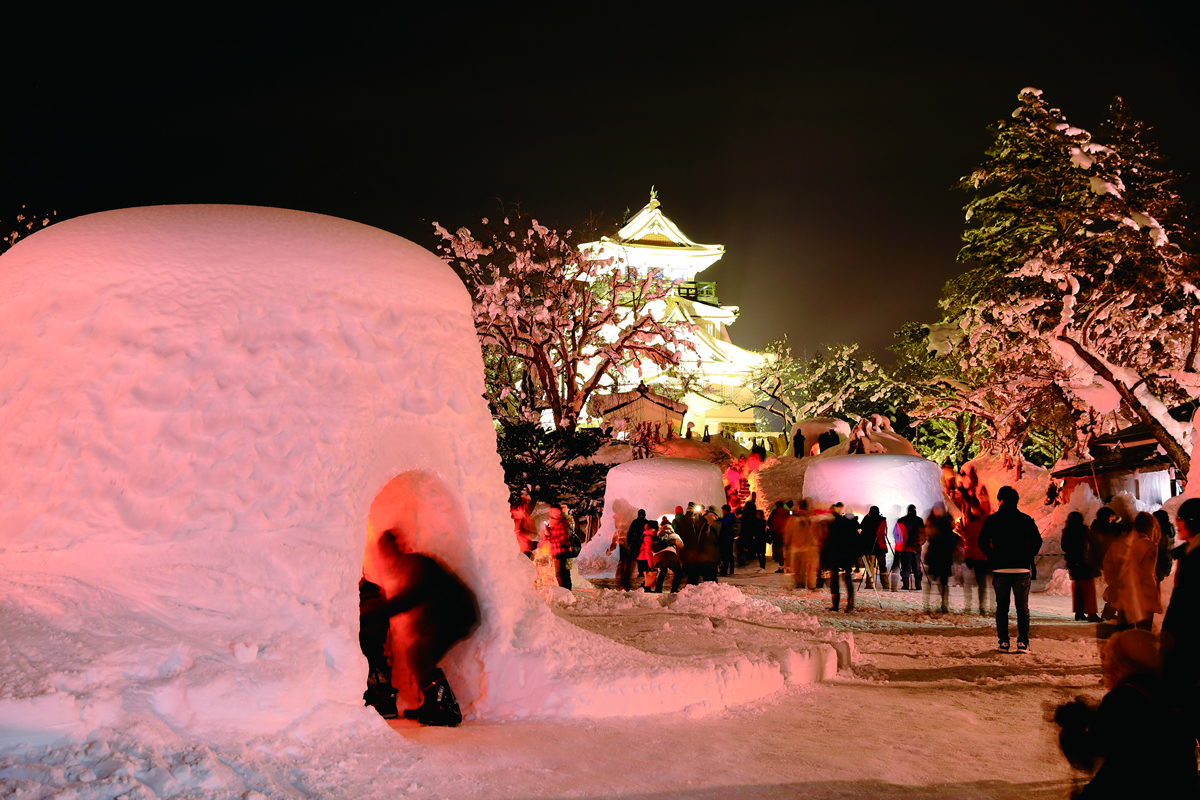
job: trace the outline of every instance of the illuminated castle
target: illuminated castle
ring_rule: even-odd
[[[667,280],[678,281],[676,290],[667,300],[662,313],[666,320],[682,320],[695,325],[695,332],[683,335],[695,345],[695,351],[684,350],[684,369],[697,372],[700,379],[698,390],[687,394],[682,401],[689,407],[683,423],[694,422],[698,433],[707,425],[715,435],[723,424],[728,428],[753,430],[755,419],[753,410],[739,410],[753,403],[752,394],[744,386],[748,373],[762,361],[762,355],[738,347],[731,342],[728,329],[738,317],[739,307],[719,304],[715,283],[696,281],[695,276],[724,256],[723,244],[698,244],[689,239],[663,212],[653,189],[649,203],[634,215],[615,235],[582,245],[582,249],[598,258],[612,258],[614,265],[645,275],[656,271]],[[662,382],[666,376],[647,376],[647,382]]]

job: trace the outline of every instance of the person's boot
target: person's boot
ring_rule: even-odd
[[[462,722],[462,716],[459,706],[442,670],[438,669],[434,678],[423,690],[424,698],[422,705],[415,709],[407,709],[402,712],[405,718],[414,720],[424,725],[453,727]]]

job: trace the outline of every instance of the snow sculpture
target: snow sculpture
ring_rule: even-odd
[[[446,666],[466,712],[485,715],[520,702],[523,689],[488,675],[512,648],[515,621],[549,615],[530,590],[533,568],[516,552],[468,294],[451,269],[421,247],[382,231],[347,221],[294,211],[230,206],[171,206],[113,211],[62,222],[22,241],[1,258],[0,443],[0,569],[10,612],[37,616],[46,636],[88,643],[45,667],[47,688],[32,684],[0,701],[0,730],[37,740],[119,722],[129,708],[146,709],[178,730],[274,732],[306,719],[323,727],[369,718],[361,703],[367,667],[358,647],[358,583],[368,529],[396,528],[412,547],[442,559],[477,591],[484,622],[472,638],[453,649]]]
[[[604,511],[599,532],[593,541],[599,540],[606,549],[616,528],[626,529],[637,515],[638,509],[646,509],[648,519],[660,519],[664,516],[673,517],[676,506],[686,507],[690,501],[714,508],[720,513],[721,506],[727,502],[721,469],[714,464],[697,459],[670,457],[657,457],[624,463],[611,468],[607,474]]]

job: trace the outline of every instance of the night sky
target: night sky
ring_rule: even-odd
[[[656,187],[665,211],[694,241],[725,244],[727,256],[700,276],[717,282],[721,301],[742,306],[733,339],[750,348],[787,333],[798,351],[853,340],[880,354],[904,320],[935,321],[941,285],[955,273],[965,197],[950,188],[982,160],[988,125],[1012,112],[1020,88],[1035,85],[1077,125],[1096,131],[1113,94],[1123,94],[1133,113],[1154,125],[1172,167],[1187,173],[1200,171],[1194,146],[1200,100],[1194,23],[1163,4],[965,4],[924,11],[901,4],[844,4],[838,9],[732,3],[701,12],[696,4],[433,3],[369,14],[331,4],[318,13],[276,5],[182,18],[165,6],[108,6],[72,18],[65,9],[5,10],[3,64],[9,92],[0,115],[0,220],[9,224],[23,204],[67,217],[126,206],[216,202],[289,207],[357,220],[432,246],[431,220],[456,228],[495,213],[501,200],[565,229],[595,218],[611,230]],[[1200,181],[1184,185],[1193,200]]]

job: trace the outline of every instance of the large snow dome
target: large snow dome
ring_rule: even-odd
[[[59,223],[22,241],[0,259],[0,458],[0,573],[7,614],[32,620],[46,668],[27,686],[6,686],[0,705],[0,731],[32,738],[118,722],[126,711],[150,712],[179,730],[276,731],[317,710],[322,726],[362,718],[366,665],[358,646],[358,588],[368,527],[397,529],[412,548],[441,558],[478,592],[484,622],[473,638],[453,649],[446,665],[467,713],[486,715],[520,702],[522,689],[495,670],[496,654],[513,650],[513,625],[525,615],[549,614],[532,595],[532,567],[516,553],[467,290],[449,268],[431,253],[391,234],[348,221],[295,211],[229,206],[172,206],[111,211]]]
[[[878,506],[883,515],[893,520],[903,516],[908,505],[916,505],[918,515],[927,516],[935,503],[943,501],[940,467],[933,462],[915,455],[893,454],[871,454],[867,455],[843,455],[814,459],[805,472],[803,480],[803,493],[823,504],[845,502],[848,511],[864,515],[872,505]]]
[[[658,519],[664,516],[674,516],[676,506],[686,507],[690,501],[719,510],[726,501],[722,472],[716,465],[698,459],[671,457],[654,457],[629,462],[615,466],[607,472],[604,512],[597,539],[607,544],[615,528],[626,529],[637,515],[638,509],[646,509],[648,519]]]

